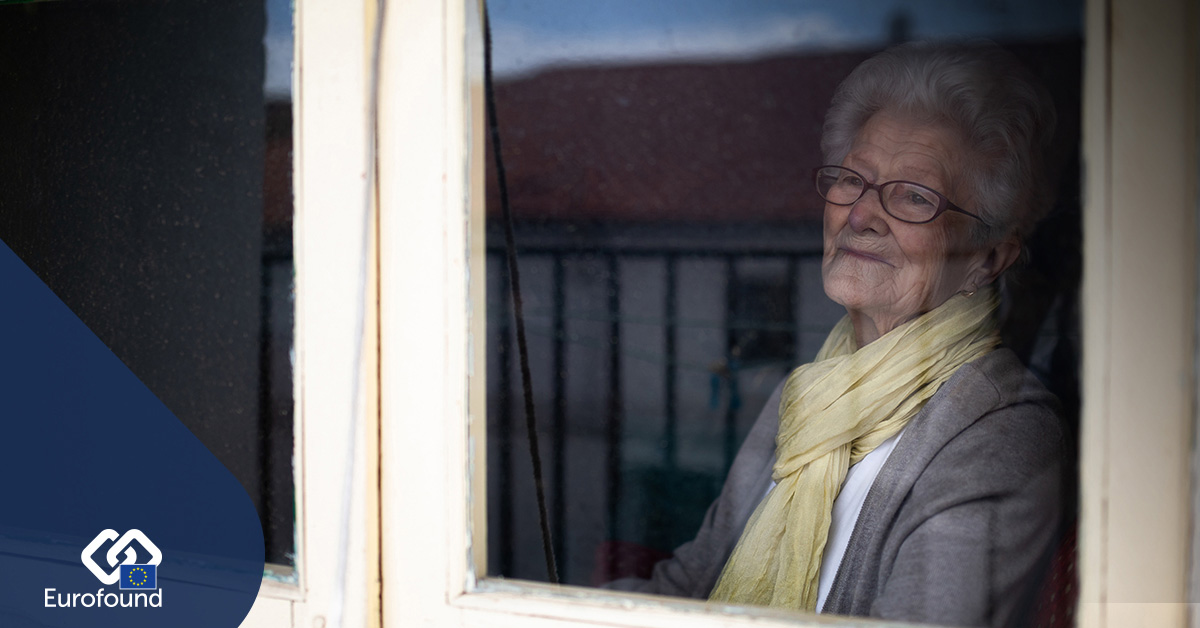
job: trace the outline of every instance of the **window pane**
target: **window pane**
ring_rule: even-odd
[[[269,563],[294,565],[292,446],[292,299],[291,8],[288,2],[165,3],[118,0],[110,2],[48,2],[0,6],[0,73],[3,77],[0,166],[6,181],[0,201],[0,236],[240,480],[262,515]]]
[[[549,519],[560,576],[568,584],[588,585],[641,573],[693,535],[724,480],[735,452],[777,384],[796,366],[810,361],[844,310],[824,296],[821,274],[823,204],[811,186],[811,169],[820,165],[821,124],[836,85],[858,64],[891,43],[981,35],[998,41],[1037,73],[1056,101],[1059,132],[1050,155],[1058,193],[1056,207],[1031,240],[1029,263],[1008,273],[1005,342],[1062,401],[1068,433],[1078,423],[1079,133],[1082,8],[1079,3],[1008,2],[948,7],[926,3],[829,3],[816,7],[760,3],[704,2],[677,13],[656,3],[621,2],[599,5],[490,1],[496,106],[513,215]],[[489,148],[488,208],[489,574],[546,581],[528,441],[496,173]]]

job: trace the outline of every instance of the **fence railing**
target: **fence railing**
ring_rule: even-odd
[[[632,262],[652,262],[662,269],[661,294],[649,295],[650,300],[661,299],[661,316],[640,317],[638,326],[657,323],[662,329],[661,390],[662,405],[661,464],[673,470],[679,463],[681,318],[680,265],[703,260],[718,275],[708,277],[712,286],[724,288],[723,311],[707,313],[722,326],[728,402],[724,405],[723,468],[728,469],[739,445],[738,363],[772,358],[787,366],[799,359],[803,323],[797,312],[802,292],[798,280],[801,264],[819,264],[821,250],[716,251],[697,248],[539,246],[520,248],[519,255],[523,279],[529,266],[549,267],[549,279],[536,286],[523,280],[524,299],[549,304],[549,356],[540,356],[549,363],[549,403],[538,404],[540,428],[549,432],[550,440],[540,446],[549,459],[547,483],[555,553],[561,565],[592,560],[590,556],[568,556],[566,456],[568,392],[571,378],[584,376],[604,382],[603,445],[605,449],[605,515],[608,538],[620,537],[624,449],[624,384],[622,344],[626,268]],[[502,247],[489,248],[489,307],[494,308],[488,348],[496,351],[498,369],[491,374],[489,406],[498,414],[489,420],[493,430],[488,439],[499,439],[489,473],[492,499],[499,499],[489,533],[490,544],[497,547],[492,574],[537,578],[536,574],[514,574],[514,553],[520,550],[515,532],[514,493],[531,482],[513,477],[514,456],[528,455],[512,436],[521,432],[524,419],[517,409],[521,407],[521,384],[513,367],[518,354],[513,340],[509,278]],[[604,363],[586,373],[568,372],[568,265],[581,260],[604,270],[604,312],[592,317],[608,324]],[[758,294],[762,282],[748,284],[742,276],[742,266],[767,262],[776,269],[766,303]],[[774,312],[773,316],[747,314],[748,307]],[[547,374],[534,372],[535,380]]]

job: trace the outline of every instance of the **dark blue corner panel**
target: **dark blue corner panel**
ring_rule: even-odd
[[[0,477],[4,483],[0,511],[0,626],[7,628],[42,627],[238,627],[252,605],[261,584],[264,550],[262,529],[252,503],[240,484],[102,342],[44,285],[8,247],[0,243],[0,425]]]

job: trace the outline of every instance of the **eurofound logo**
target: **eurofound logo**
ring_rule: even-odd
[[[81,551],[82,564],[104,585],[118,585],[117,591],[111,592],[102,587],[94,592],[60,592],[54,588],[45,588],[45,608],[105,607],[162,608],[162,591],[157,585],[157,567],[162,561],[162,553],[145,534],[137,529],[130,529],[123,536],[111,529],[104,529]],[[113,542],[104,557],[108,565],[107,570],[95,561],[94,555],[106,542]],[[139,553],[132,545],[135,540],[148,555],[148,560],[139,563]]]

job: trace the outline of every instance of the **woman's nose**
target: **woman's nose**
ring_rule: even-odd
[[[869,190],[852,206],[848,218],[849,224],[855,232],[865,232],[872,231],[881,235],[888,232],[888,224],[886,218],[886,212],[882,205],[878,190]]]

